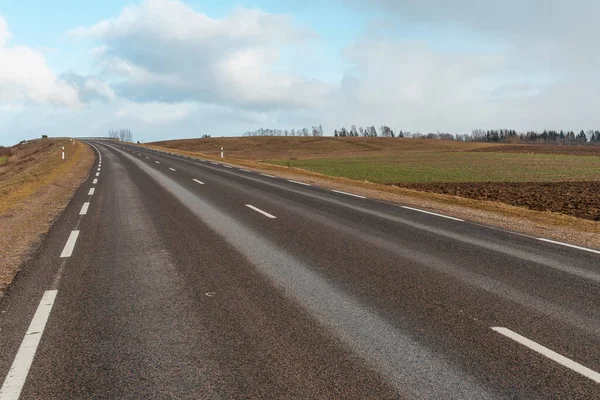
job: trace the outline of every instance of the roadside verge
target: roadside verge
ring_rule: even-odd
[[[48,139],[28,142],[14,147],[12,155],[0,169],[0,248],[2,252],[0,259],[0,294],[10,284],[22,264],[35,250],[54,222],[67,205],[73,194],[87,176],[95,158],[92,148],[76,140],[74,144],[68,140]],[[65,149],[65,159],[63,162],[61,155],[63,145]]]

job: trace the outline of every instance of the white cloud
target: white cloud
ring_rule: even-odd
[[[109,101],[116,99],[116,94],[108,84],[100,79],[95,77],[86,77],[73,72],[67,72],[60,75],[61,80],[77,91],[79,97],[82,101],[87,103],[94,100]]]
[[[12,35],[8,28],[8,26],[6,22],[3,18],[4,17],[0,16],[0,48],[2,47],[11,39]]]
[[[195,112],[200,107],[195,103],[170,103],[152,102],[144,103],[126,102],[115,112],[115,116],[120,119],[133,119],[148,124],[156,125],[169,123],[178,121]]]
[[[590,105],[600,103],[600,77],[596,74],[600,64],[600,55],[595,49],[600,26],[594,22],[600,11],[600,3],[589,0],[566,2],[559,0],[509,0],[498,2],[474,0],[374,0],[368,1],[346,0],[357,7],[379,7],[385,16],[379,23],[395,33],[399,27],[409,33],[416,27],[429,42],[412,42],[397,40],[383,29],[369,31],[343,53],[355,66],[342,83],[342,93],[352,90],[354,94],[345,113],[369,120],[383,121],[396,127],[425,131],[469,132],[473,128],[508,127],[518,129],[538,129],[551,128],[580,129],[600,126],[600,116]],[[344,112],[334,107],[330,114],[340,115]]]
[[[119,95],[139,101],[185,102],[190,101],[227,105],[236,104],[241,108],[256,109],[269,109],[281,107],[306,107],[317,103],[330,88],[326,85],[299,75],[273,70],[279,60],[280,48],[314,38],[314,33],[295,27],[288,16],[269,14],[259,10],[239,8],[223,19],[213,19],[176,0],[147,0],[138,5],[125,8],[118,17],[102,21],[88,28],[79,28],[71,32],[73,36],[90,38],[100,43],[99,64],[114,81]]]
[[[30,48],[22,46],[9,47],[8,41],[12,36],[4,19],[0,15],[0,104],[43,103],[73,107],[79,105],[79,98],[76,90],[65,83],[57,79],[46,63],[44,56]]]
[[[600,2],[593,0],[505,0],[501,1],[457,0],[453,1],[441,0],[372,0],[368,1],[348,0],[362,7],[382,6],[388,14],[403,21],[416,21],[438,29],[448,31],[455,28],[465,30],[470,33],[471,37],[487,39],[504,46],[520,63],[529,62],[551,64],[553,68],[564,68],[570,71],[581,70],[591,71],[600,65],[600,54],[595,50],[600,32],[600,26],[597,22],[597,18],[600,13]]]

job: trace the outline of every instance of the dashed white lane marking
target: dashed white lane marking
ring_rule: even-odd
[[[101,170],[100,166],[98,169],[97,167],[97,171],[101,171]]]
[[[231,166],[227,165],[223,165],[223,167],[228,168],[233,168]]]
[[[267,177],[274,178],[275,178],[275,176],[267,174],[261,173],[260,175]]]
[[[90,188],[88,194],[89,195],[91,196],[92,195],[95,193],[95,188]]]
[[[192,180],[199,184],[204,185],[204,183],[203,182],[196,179],[194,179]]]
[[[240,169],[240,171],[249,172],[249,173],[253,171],[251,171],[246,169]]]
[[[444,215],[419,209],[406,206],[401,206],[401,208],[409,209],[410,210],[419,212],[445,218],[450,219],[455,221],[464,222],[464,220],[457,218]]]
[[[275,216],[264,211],[256,207],[249,204],[246,204],[247,207],[267,217],[272,219],[276,219],[276,217]]]
[[[145,158],[148,159],[150,158],[146,156]]]
[[[600,254],[600,251],[587,248],[569,244],[551,240],[549,239],[541,238],[537,238],[538,240],[550,243],[556,244],[573,248],[598,254]]]
[[[155,163],[160,164],[160,162],[159,161],[155,161]]]
[[[79,215],[86,215],[90,204],[90,202],[84,202],[84,203],[80,211]]]
[[[218,163],[214,162],[209,162],[214,165],[220,165]]]
[[[310,184],[298,181],[292,180],[288,180],[289,182],[302,185],[307,186],[311,186]]]
[[[101,174],[99,172],[96,172],[95,176],[97,177]]]
[[[366,197],[364,196],[351,193],[341,191],[337,190],[332,190],[332,191],[337,193],[342,194],[359,198],[364,199],[366,199]]]
[[[169,170],[173,171],[177,171],[173,168],[169,167]]]
[[[98,180],[96,177],[93,181],[93,184],[97,184]]]
[[[21,392],[26,380],[47,322],[57,295],[57,290],[49,290],[44,293],[32,320],[27,330],[13,362],[0,390],[0,400],[5,400],[12,399],[17,400],[20,396]]]
[[[574,361],[551,350],[529,339],[514,332],[507,328],[501,327],[492,327],[491,329],[511,339],[548,358],[592,380],[597,383],[600,383],[600,374]]]
[[[79,230],[73,230],[70,235],[60,256],[62,258],[72,257],[71,256],[73,251],[78,237],[79,235]]]

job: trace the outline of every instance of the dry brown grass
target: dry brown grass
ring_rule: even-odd
[[[380,138],[345,138],[323,137],[230,137],[226,138],[192,139],[173,140],[148,143],[148,145],[202,154],[216,157],[220,155],[220,150],[223,146],[227,159],[251,160],[278,160],[294,158],[300,159],[330,157],[350,157],[381,156],[401,153],[418,152],[443,152],[468,151],[497,146],[489,143],[449,141],[422,139]]]
[[[11,282],[21,263],[39,241],[41,236],[47,232],[52,223],[67,204],[73,193],[86,176],[94,160],[93,150],[77,140],[73,146],[68,140],[54,140],[50,139],[31,142],[13,147],[8,161],[0,167],[0,248],[2,252],[0,259],[0,291]],[[61,145],[66,147],[66,161],[61,161]]]

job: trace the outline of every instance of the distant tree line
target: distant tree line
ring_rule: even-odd
[[[574,131],[552,130],[518,132],[514,130],[505,129],[489,130],[483,130],[480,129],[472,131],[471,140],[475,141],[517,143],[515,142],[536,143],[576,144],[595,143],[600,143],[600,130],[589,130],[586,132],[582,129],[578,134]]]
[[[366,127],[351,125],[350,130],[344,127],[334,130],[333,136],[342,138],[349,137],[376,137],[399,138],[418,138],[438,140],[475,141],[483,142],[545,144],[600,144],[600,130],[581,130],[578,134],[574,131],[552,130],[518,132],[511,129],[501,129],[485,130],[479,129],[473,130],[471,134],[457,134],[441,132],[427,133],[404,131],[400,129],[396,131],[387,125],[383,125],[376,129],[374,125]],[[286,130],[274,129],[261,129],[246,132],[243,136],[324,136],[323,129],[320,124],[310,129],[306,128]]]
[[[133,140],[133,136],[130,130],[128,129],[112,129],[108,131],[108,137],[112,139],[117,139],[126,142],[132,142]]]
[[[357,129],[355,125],[352,125],[349,131],[344,127],[334,130],[334,137],[393,137],[404,137],[404,132],[401,130],[395,133],[393,129],[386,125],[382,125],[379,129],[379,135],[375,126],[367,126],[365,129],[361,126]]]
[[[323,129],[321,125],[317,126],[313,126],[310,130],[305,127],[297,130],[295,129],[288,129],[283,130],[281,129],[268,129],[262,128],[252,131],[248,131],[244,133],[244,136],[302,136],[306,137],[311,136],[323,136],[324,134]]]

